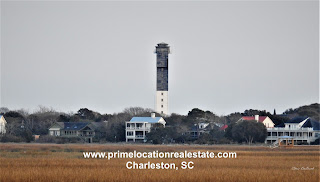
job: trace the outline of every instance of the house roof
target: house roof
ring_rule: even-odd
[[[295,137],[291,136],[280,136],[277,138],[286,139],[293,139]]]
[[[157,123],[163,118],[161,117],[134,117],[129,121],[132,122],[144,122],[153,123]]]
[[[312,120],[310,120],[312,127],[313,125],[313,130],[320,130],[320,122]]]
[[[255,120],[255,116],[244,116],[243,115],[242,120]],[[263,122],[267,117],[268,116],[259,116],[259,122]]]
[[[276,127],[285,127],[285,124],[283,123],[280,124],[275,126]]]
[[[311,119],[307,117],[301,116],[299,116],[294,118],[289,121],[288,121],[284,123],[298,124],[305,120],[307,121],[301,126],[302,128],[311,127],[314,129],[312,130],[320,130],[320,123],[317,121]],[[282,123],[276,126],[277,127],[285,127],[285,125],[286,124]]]
[[[296,117],[295,117],[290,120],[284,123],[299,123],[307,119],[309,117],[303,116],[298,116]]]
[[[84,128],[89,125],[90,125],[90,128],[96,130],[102,130],[103,128],[106,124],[105,122],[55,122],[50,128],[56,124],[60,126],[61,129],[66,130],[80,130]]]
[[[64,126],[63,129],[66,130],[80,130],[84,128],[91,123],[87,122],[63,122]]]
[[[7,122],[4,117],[4,115],[0,115],[0,119],[3,117],[4,122],[7,123]]]
[[[202,131],[207,130],[210,128],[207,126],[211,125],[208,123],[199,123],[197,124],[193,124],[195,125],[191,126],[191,131]],[[200,125],[203,124],[207,124],[204,128],[200,128]]]
[[[312,120],[310,118],[301,126],[304,127],[312,127],[314,131],[315,130],[320,130],[320,123],[318,121]]]
[[[220,130],[224,130],[228,128],[228,125],[222,125],[224,126],[220,127]]]

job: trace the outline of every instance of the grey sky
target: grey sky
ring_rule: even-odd
[[[247,1],[157,2],[64,1],[58,2],[29,1],[19,2],[1,1],[1,106],[13,109],[25,108],[32,111],[39,105],[49,106],[63,112],[74,111],[84,107],[104,113],[121,112],[125,107],[136,106],[154,108],[156,80],[156,56],[153,52],[157,43],[166,42],[171,46],[172,52],[169,57],[169,112],[185,114],[194,107],[212,111],[217,114],[226,114],[251,108],[282,112],[286,109],[312,103],[319,101],[319,3],[315,1],[263,1],[257,2]]]

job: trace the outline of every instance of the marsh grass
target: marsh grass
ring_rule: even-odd
[[[189,181],[309,181],[319,182],[319,147],[315,146],[299,146],[292,148],[280,148],[272,149],[262,146],[241,146],[213,145],[209,146],[185,145],[125,145],[121,144],[101,145],[97,144],[89,145],[72,144],[68,145],[50,144],[0,144],[0,181],[92,181]],[[130,152],[134,150],[141,151],[152,151],[156,150],[163,151],[202,151],[225,152],[237,152],[237,159],[231,159],[139,159],[84,159],[82,153],[85,151],[117,151],[117,150]],[[127,161],[133,161],[141,163],[149,162],[172,162],[179,166],[182,161],[194,161],[194,169],[190,170],[129,170],[125,167]],[[305,167],[314,168],[314,170],[292,170],[293,166],[298,168]]]

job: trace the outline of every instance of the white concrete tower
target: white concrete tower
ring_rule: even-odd
[[[156,92],[156,96],[155,111],[159,113],[164,115],[168,115],[169,114],[168,109],[168,55],[170,52],[170,47],[165,43],[161,43],[157,44],[155,53],[157,54],[157,59],[156,63],[157,69],[157,77]]]

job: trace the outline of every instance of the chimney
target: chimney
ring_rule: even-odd
[[[151,113],[151,117],[154,118],[155,118],[155,113]]]
[[[258,121],[259,121],[259,115],[255,115],[255,120]]]

